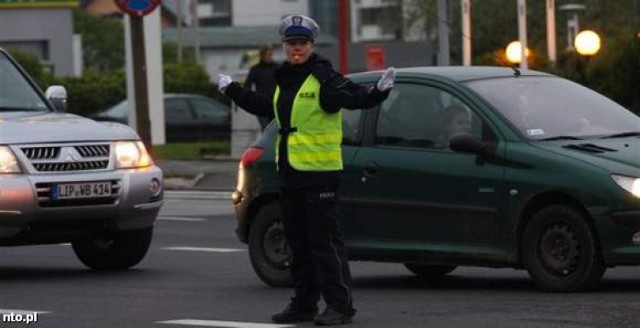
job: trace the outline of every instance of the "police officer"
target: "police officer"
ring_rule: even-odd
[[[293,253],[291,273],[295,288],[294,297],[284,310],[272,316],[272,321],[279,323],[289,323],[315,320],[316,325],[329,325],[350,323],[355,313],[352,297],[350,272],[345,248],[336,219],[337,191],[343,165],[341,152],[342,126],[341,108],[358,109],[375,107],[386,98],[394,84],[395,72],[393,68],[387,69],[374,87],[358,86],[334,70],[328,60],[313,52],[314,41],[318,35],[319,27],[313,19],[302,15],[292,15],[283,19],[279,30],[287,60],[275,71],[277,86],[274,94],[269,97],[243,88],[228,76],[221,74],[218,79],[219,89],[245,110],[256,115],[275,117],[279,131],[276,148],[276,155],[285,237]],[[327,305],[326,309],[318,316],[317,304],[322,295]]]

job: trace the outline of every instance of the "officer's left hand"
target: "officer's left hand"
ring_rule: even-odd
[[[227,75],[223,74],[218,74],[218,88],[220,92],[224,93],[224,92],[228,86],[229,85],[233,82],[231,77]]]
[[[395,68],[393,67],[389,67],[383,74],[379,81],[377,83],[377,88],[378,90],[383,92],[393,88],[396,74]]]

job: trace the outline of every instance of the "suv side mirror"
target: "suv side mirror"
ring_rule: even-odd
[[[57,111],[61,112],[65,112],[67,109],[67,92],[64,86],[57,85],[53,85],[48,87],[45,93],[47,99],[53,104]]]
[[[481,155],[488,155],[490,152],[488,144],[479,139],[475,138],[470,135],[466,134],[462,134],[454,137],[450,140],[449,148],[454,151],[458,152],[471,153]]]

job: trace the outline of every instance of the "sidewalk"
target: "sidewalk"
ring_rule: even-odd
[[[164,187],[168,190],[197,190],[220,191],[234,191],[236,184],[238,160],[232,159],[202,159],[193,161],[179,160],[159,160],[155,163],[162,168],[164,175]]]

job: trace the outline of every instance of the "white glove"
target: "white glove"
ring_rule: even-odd
[[[231,77],[227,75],[223,74],[218,74],[218,90],[223,93],[226,89],[233,81]]]
[[[383,74],[380,79],[377,83],[377,88],[378,90],[383,92],[393,88],[396,74],[395,68],[393,67],[389,67]]]

